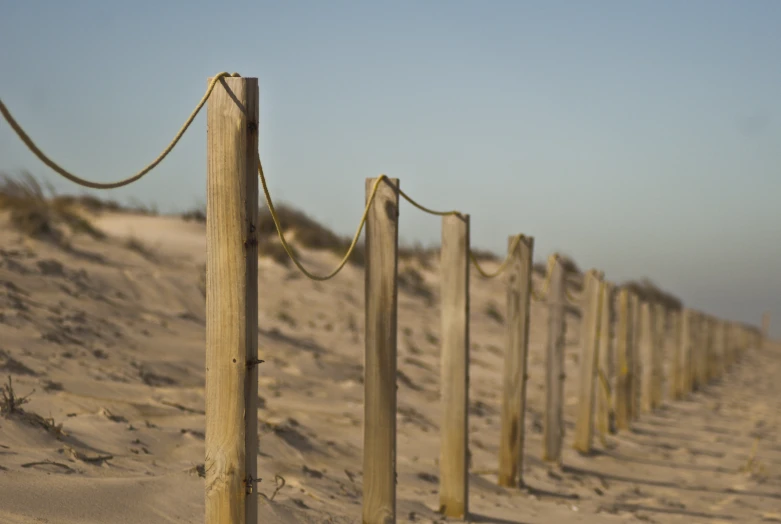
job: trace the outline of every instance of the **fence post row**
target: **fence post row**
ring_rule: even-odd
[[[396,419],[397,397],[396,377],[397,373],[397,295],[399,188],[399,179],[386,179],[380,184],[367,216],[365,239],[367,262],[365,273],[365,311],[364,406],[363,497],[362,518],[364,524],[382,524],[396,520]],[[366,198],[367,204],[376,179],[366,179]]]
[[[205,398],[205,519],[208,524],[257,522],[256,478],[257,474],[257,342],[258,324],[257,301],[258,258],[256,229],[258,206],[257,156],[258,144],[259,94],[257,78],[222,78],[208,99],[207,116],[207,232]]]
[[[510,259],[507,269],[506,283],[507,287],[507,337],[504,367],[499,456],[498,484],[507,487],[514,486],[523,487],[523,454],[525,439],[526,386],[528,378],[528,349],[532,280],[534,239],[530,237],[522,237],[516,245],[514,235],[508,239],[508,255]]]
[[[450,215],[442,217],[441,271],[441,313],[442,317],[441,386],[442,411],[440,461],[440,512],[447,517],[463,518],[468,512],[468,416],[469,362],[469,256],[470,247],[469,215]]]

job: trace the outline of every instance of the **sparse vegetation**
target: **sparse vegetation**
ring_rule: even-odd
[[[648,278],[644,278],[639,281],[629,281],[622,284],[621,287],[629,290],[637,295],[641,300],[661,304],[667,309],[677,311],[682,309],[683,305],[682,301],[674,295],[663,290]]]
[[[24,412],[20,407],[30,401],[29,398],[34,391],[23,397],[17,396],[13,388],[12,378],[9,374],[7,385],[6,383],[0,391],[2,395],[0,399],[0,413],[6,417],[12,414]]]
[[[34,176],[24,171],[20,176],[13,176],[0,172],[0,210],[8,211],[11,225],[19,231],[30,237],[54,243],[63,247],[68,247],[64,228],[69,229],[72,234],[84,234],[97,239],[105,238],[105,234],[94,227],[82,213],[73,198],[58,197],[51,186],[47,185],[48,197],[42,186]]]
[[[35,413],[25,411],[22,406],[29,402],[29,397],[36,391],[34,390],[25,396],[21,397],[17,395],[13,387],[12,378],[9,374],[7,383],[0,390],[0,414],[7,418],[14,416],[19,418],[35,426],[41,427],[51,434],[58,438],[64,435],[62,424],[56,424],[53,418],[45,418]]]
[[[145,244],[139,239],[132,235],[125,239],[124,244],[123,242],[124,247],[139,254],[144,258],[151,261],[156,261],[157,257],[155,253]]]
[[[435,296],[433,291],[430,286],[426,283],[422,273],[413,267],[408,266],[398,272],[397,279],[399,289],[408,292],[414,296],[423,298],[429,305],[433,304]]]

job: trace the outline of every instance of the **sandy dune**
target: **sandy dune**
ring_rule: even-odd
[[[0,523],[190,523],[203,521],[204,393],[204,299],[202,287],[205,227],[174,218],[104,215],[95,223],[110,235],[108,240],[74,239],[71,251],[21,238],[3,224],[0,228],[0,378],[5,385],[10,374],[16,395],[31,394],[21,413],[0,419]],[[491,314],[492,307],[503,312],[505,296],[501,280],[486,280],[472,274],[472,342],[470,420],[472,522],[492,523],[609,522],[781,522],[781,345],[747,352],[726,378],[685,401],[665,404],[657,413],[643,417],[630,432],[598,440],[595,456],[581,457],[570,446],[576,410],[579,318],[568,314],[565,457],[562,470],[541,463],[546,311],[538,304],[532,308],[525,478],[530,487],[521,491],[496,487],[501,373],[504,342],[503,318]],[[260,354],[259,423],[260,522],[360,522],[362,442],[363,270],[349,265],[335,280],[319,284],[306,279],[295,270],[261,258],[259,292]],[[398,522],[441,522],[437,508],[439,329],[437,260],[427,269],[415,262],[433,295],[408,285],[399,295]],[[301,250],[308,267],[325,272],[337,261],[333,254]],[[272,501],[277,475],[285,481]]]

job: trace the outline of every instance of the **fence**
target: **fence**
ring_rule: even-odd
[[[208,175],[207,179],[206,402],[205,512],[207,524],[257,522],[257,461],[257,414],[258,360],[257,230],[259,180],[283,247],[298,268],[312,280],[329,280],[345,266],[365,225],[366,267],[363,486],[363,523],[396,522],[396,400],[398,222],[400,197],[421,210],[442,217],[441,268],[442,333],[441,352],[442,445],[440,455],[440,513],[450,517],[468,516],[468,435],[470,262],[484,279],[505,275],[507,332],[502,396],[498,483],[503,486],[522,486],[530,299],[544,302],[548,309],[543,460],[560,464],[563,449],[564,353],[565,310],[574,303],[582,309],[579,403],[573,447],[584,455],[591,451],[594,437],[629,429],[632,421],[662,405],[665,368],[670,399],[681,399],[727,372],[748,347],[758,348],[769,329],[769,317],[763,318],[763,329],[720,319],[690,308],[673,310],[641,297],[633,289],[606,281],[602,271],[588,270],[580,297],[568,293],[564,260],[556,254],[549,256],[544,287],[538,294],[531,285],[534,238],[520,234],[509,237],[507,256],[494,273],[485,272],[470,249],[470,216],[456,211],[438,212],[422,206],[401,190],[399,180],[382,176],[366,180],[366,207],[348,252],[331,274],[312,275],[294,255],[284,236],[269,193],[258,154],[258,79],[220,73],[209,81],[207,91],[169,146],[147,167],[125,180],[101,184],[76,177],[52,161],[34,144],[0,100],[0,112],[29,149],[50,168],[76,184],[101,190],[129,185],[151,171],[172,150],[207,100]]]

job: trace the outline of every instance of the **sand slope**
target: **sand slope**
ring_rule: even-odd
[[[0,383],[10,374],[17,395],[31,394],[22,414],[0,419],[0,523],[166,523],[203,521],[204,391],[204,298],[202,292],[205,234],[203,226],[173,218],[106,215],[96,223],[111,235],[107,242],[76,238],[70,251],[23,239],[3,225],[0,231]],[[525,478],[530,486],[522,491],[495,487],[504,324],[490,309],[504,310],[503,282],[472,276],[472,332],[470,423],[472,521],[498,523],[595,522],[781,522],[781,439],[779,434],[781,346],[748,352],[726,379],[682,402],[670,403],[637,423],[633,431],[598,442],[596,455],[584,458],[570,449],[577,395],[579,318],[568,314],[566,437],[563,470],[553,469],[541,462],[545,310],[536,304],[532,311]],[[363,270],[350,266],[332,282],[311,282],[290,268],[262,259],[259,283],[260,354],[259,419],[260,522],[360,522],[362,444]],[[433,295],[418,286],[402,286],[399,301],[398,521],[436,522],[439,426],[437,269],[435,259],[428,270],[416,263]],[[303,251],[307,265],[324,273],[337,261],[334,255]],[[749,471],[743,472],[756,441],[758,446]],[[285,482],[271,502],[277,475]]]

